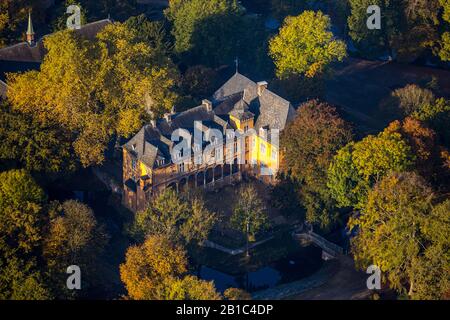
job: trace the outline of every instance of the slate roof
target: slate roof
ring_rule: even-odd
[[[218,90],[214,93],[213,97],[218,106],[213,110],[219,114],[232,113],[237,103],[248,105],[248,111],[252,113],[255,117],[255,129],[258,130],[262,127],[267,127],[270,129],[277,129],[281,130],[285,128],[286,123],[292,119],[295,115],[295,111],[290,102],[272,92],[268,89],[263,89],[258,95],[258,84],[242,75],[237,73],[232,77]]]
[[[36,42],[35,46],[30,46],[27,42],[23,42],[7,47],[0,49],[0,60],[41,63],[46,53],[44,42],[45,36]],[[100,31],[107,25],[112,21],[108,19],[105,19],[83,25],[79,30],[75,30],[76,34],[80,34],[89,39],[93,39],[97,34]]]
[[[216,102],[219,101],[223,101],[224,99],[237,93],[241,93],[244,89],[250,86],[252,87],[256,86],[256,83],[244,76],[237,72],[225,83],[225,84],[214,93],[213,98]]]
[[[255,129],[284,129],[286,123],[295,116],[295,111],[290,102],[280,97],[266,88],[258,91],[258,84],[237,72],[220,88],[213,94],[213,109],[209,112],[206,105],[201,105],[180,113],[173,113],[155,122],[155,127],[149,125],[145,126],[131,139],[123,147],[134,154],[149,167],[156,167],[156,159],[165,159],[165,165],[171,162],[170,152],[173,145],[170,139],[173,131],[181,127],[193,134],[194,121],[202,121],[203,130],[210,128],[218,129],[225,133],[225,129],[231,126],[228,116],[232,115],[242,120],[243,119],[255,118]],[[208,144],[204,142],[203,147]]]

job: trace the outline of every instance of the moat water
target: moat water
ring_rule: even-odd
[[[241,288],[249,292],[253,292],[274,287],[278,285],[299,280],[309,276],[319,270],[323,263],[321,256],[321,249],[315,246],[301,247],[299,246],[299,250],[292,253],[283,258],[273,262],[256,270],[234,275],[219,271],[207,266],[200,266],[198,274],[199,278],[209,281],[214,281],[216,289],[223,293],[229,287]]]

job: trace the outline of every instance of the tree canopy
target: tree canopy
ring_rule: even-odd
[[[240,36],[240,25],[242,21],[243,9],[236,0],[212,0],[208,1],[198,0],[170,0],[169,7],[165,12],[168,19],[173,25],[172,33],[175,39],[175,51],[180,54],[187,53],[197,61],[213,66],[219,65],[222,63],[230,63],[236,56],[239,45],[237,42]]]
[[[323,227],[327,227],[333,222],[333,202],[326,184],[328,168],[333,157],[338,150],[351,141],[352,135],[351,128],[344,120],[340,118],[335,108],[314,99],[301,105],[298,110],[295,118],[283,131],[281,135],[281,146],[285,151],[281,165],[281,170],[298,183],[302,204],[307,208],[307,218],[308,222],[317,224]]]
[[[179,195],[174,191],[170,189],[166,189],[159,195],[152,200],[147,209],[136,213],[134,220],[129,228],[129,232],[136,240],[141,241],[150,235],[167,235],[174,241],[180,241],[186,243],[193,241],[201,242],[207,239],[209,233],[217,220],[216,215],[208,210],[201,198],[195,197],[190,199]]]
[[[349,226],[358,228],[357,236],[352,239],[352,249],[356,264],[364,269],[373,264],[377,265],[387,276],[390,286],[400,291],[407,292],[411,297],[416,298],[442,297],[449,292],[449,260],[448,251],[448,237],[444,238],[440,235],[449,231],[450,223],[448,215],[441,214],[448,208],[448,202],[434,207],[436,201],[434,192],[418,174],[406,172],[401,174],[392,173],[384,178],[369,192],[367,201],[360,214],[349,221]],[[433,267],[425,267],[424,263],[433,263]],[[441,259],[436,259],[438,253],[442,254]],[[434,279],[430,282],[425,282],[429,277]]]
[[[318,74],[322,73],[329,64],[335,61],[342,61],[346,55],[346,46],[344,42],[336,39],[331,31],[331,19],[320,11],[316,12],[312,11],[305,11],[298,16],[286,18],[282,27],[277,35],[271,39],[269,47],[269,54],[273,58],[276,68],[276,73],[279,78],[286,78],[292,75],[297,75],[302,74],[308,77],[313,77]]]
[[[157,300],[179,300],[183,299],[190,300],[213,300],[220,299],[220,295],[216,291],[212,282],[207,282],[186,274],[188,265],[186,253],[180,245],[174,244],[165,236],[161,235],[154,235],[148,237],[142,245],[130,247],[126,254],[126,260],[124,264],[120,265],[120,270],[121,278],[128,292],[128,297],[134,300],[152,299]]]
[[[337,152],[333,159],[328,170],[328,180],[327,184],[333,197],[341,207],[351,207],[360,208],[364,206],[369,189],[384,176],[393,171],[401,172],[407,170],[413,166],[415,160],[415,156],[412,152],[411,148],[400,133],[385,130],[376,136],[370,135],[358,142],[351,142]]]
[[[126,137],[140,129],[145,120],[150,118],[149,110],[157,116],[171,109],[177,97],[172,88],[177,80],[177,71],[169,59],[143,41],[139,39],[137,31],[118,22],[106,26],[93,41],[86,40],[69,29],[55,33],[44,39],[45,46],[48,51],[39,71],[32,71],[21,74],[11,74],[8,80],[9,86],[8,97],[15,111],[30,114],[41,122],[55,122],[74,136],[73,147],[81,162],[85,166],[101,163],[104,159],[104,152],[112,134]]]
[[[263,202],[255,187],[249,184],[241,186],[236,192],[237,201],[233,209],[233,213],[230,219],[231,224],[235,229],[247,234],[248,239],[254,241],[256,235],[260,232],[268,228],[270,224],[267,212]]]

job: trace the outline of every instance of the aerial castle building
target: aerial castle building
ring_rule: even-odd
[[[265,81],[256,83],[237,72],[222,87],[217,90],[210,101],[205,99],[201,105],[180,113],[172,112],[144,127],[123,146],[123,181],[124,189],[123,204],[134,212],[144,209],[152,198],[168,187],[178,191],[194,188],[214,189],[241,180],[243,174],[253,176],[269,183],[273,183],[279,166],[280,154],[278,141],[271,141],[273,132],[280,132],[295,115],[295,111],[290,102],[280,97],[268,89]],[[190,145],[192,152],[180,161],[173,160],[173,152],[177,143],[172,141],[172,133],[179,128],[194,135],[194,130],[201,122],[202,143]],[[205,137],[210,129],[222,132],[222,142],[216,144]],[[240,140],[237,135],[230,141],[229,130],[238,130],[243,133]],[[201,154],[202,159],[195,161],[196,154]],[[208,161],[219,158],[223,161]]]

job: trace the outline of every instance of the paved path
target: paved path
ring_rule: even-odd
[[[286,299],[303,300],[333,300],[366,299],[370,293],[366,286],[366,281],[368,276],[364,273],[355,270],[352,258],[348,256],[341,255],[338,259],[338,267],[336,272],[325,282],[321,285],[294,295],[286,297]]]

